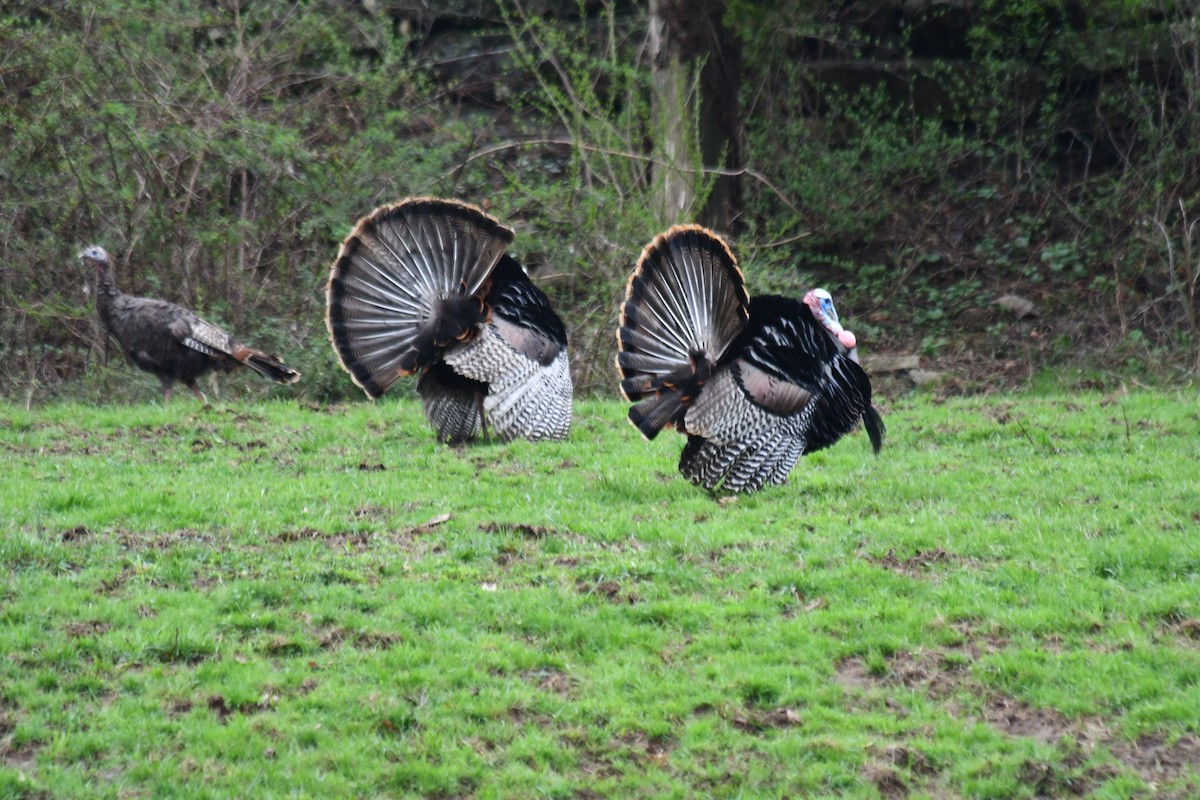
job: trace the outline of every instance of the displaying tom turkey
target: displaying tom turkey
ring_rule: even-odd
[[[800,455],[830,446],[863,420],[875,453],[882,447],[883,421],[871,402],[871,385],[859,362],[854,335],[842,328],[829,293],[816,288],[801,301],[772,295],[749,298],[733,253],[722,238],[701,226],[683,225],[666,230],[645,247],[629,280],[620,315],[617,362],[623,395],[633,402],[628,419],[650,440],[669,424],[689,436],[678,466],[685,477],[711,491],[750,492],[769,484],[783,484]]]
[[[492,430],[502,441],[519,437],[534,440],[566,438],[572,415],[572,384],[568,364],[566,330],[544,294],[506,251],[514,233],[477,207],[453,200],[414,198],[378,208],[359,220],[341,246],[329,278],[327,325],[340,363],[370,398],[379,398],[400,376],[419,375],[417,389],[426,417],[441,442],[460,443]]]
[[[211,371],[225,371],[244,366],[271,380],[281,383],[295,383],[301,375],[275,357],[240,343],[228,333],[183,307],[160,299],[131,296],[120,291],[114,281],[107,252],[101,246],[90,246],[79,254],[80,259],[96,268],[97,309],[104,326],[115,337],[132,364],[159,377],[165,403],[170,401],[172,386],[176,381],[184,383],[203,402],[208,402],[196,383],[197,378]]]

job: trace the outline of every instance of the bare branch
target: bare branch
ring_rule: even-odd
[[[766,187],[790,210],[799,218],[804,216],[794,203],[763,174],[749,167],[734,169],[711,167],[690,168],[676,164],[667,164],[660,159],[643,154],[600,147],[562,138],[538,138],[536,139],[511,140],[476,151],[463,160],[456,169],[460,169],[473,161],[508,150],[531,146],[547,145],[572,147],[604,155],[620,157],[632,160],[664,166],[670,166],[681,171],[697,174],[734,177],[741,176],[748,176]],[[806,233],[794,238],[801,238],[810,234]]]

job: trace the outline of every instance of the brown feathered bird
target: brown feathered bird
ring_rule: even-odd
[[[281,383],[295,383],[301,375],[275,357],[240,343],[228,333],[183,307],[160,299],[131,296],[119,291],[111,274],[108,254],[102,246],[90,246],[79,254],[80,259],[96,268],[97,309],[104,326],[116,339],[132,364],[159,377],[165,403],[169,402],[173,384],[177,381],[191,389],[201,402],[208,402],[196,383],[197,378],[211,371],[225,371],[244,366],[271,380]]]
[[[617,359],[623,394],[633,402],[628,418],[646,438],[654,438],[661,429],[671,425],[689,436],[678,466],[687,479],[712,491],[747,492],[783,482],[800,456],[832,444],[863,420],[875,452],[882,446],[885,425],[871,402],[871,385],[858,360],[855,336],[841,327],[830,294],[817,288],[800,301],[771,294],[750,299],[731,249],[722,238],[700,226],[687,225],[670,228],[645,247],[628,284],[619,322]]]
[[[567,436],[572,415],[572,383],[569,370],[566,329],[544,293],[533,284],[517,261],[506,253],[514,233],[481,209],[455,200],[414,198],[378,208],[359,220],[341,246],[327,285],[327,324],[334,349],[344,369],[371,398],[379,398],[400,376],[419,375],[417,389],[426,417],[440,441],[454,443],[468,440],[491,429],[500,439],[561,439]]]

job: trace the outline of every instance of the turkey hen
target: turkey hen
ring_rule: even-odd
[[[629,280],[620,315],[617,362],[623,395],[633,403],[628,418],[648,440],[669,424],[688,435],[678,468],[689,480],[712,491],[749,492],[784,481],[800,456],[832,444],[863,420],[875,453],[881,448],[885,425],[871,402],[871,385],[858,360],[855,337],[840,326],[831,296],[821,288],[809,292],[802,302],[770,294],[750,300],[733,253],[723,239],[698,225],[671,227],[645,247]]]
[[[172,386],[176,381],[182,382],[203,402],[208,402],[195,381],[210,371],[227,371],[239,366],[248,367],[264,377],[279,383],[295,383],[301,375],[275,357],[240,343],[222,329],[180,306],[160,299],[130,296],[118,290],[111,273],[108,254],[102,246],[91,246],[80,253],[80,258],[95,267],[97,276],[97,309],[104,326],[116,339],[132,364],[159,377],[165,403],[170,401]]]
[[[561,439],[567,436],[572,414],[572,385],[568,364],[566,330],[547,299],[506,251],[514,233],[477,207],[453,200],[415,198],[375,209],[358,222],[341,246],[327,286],[327,324],[339,362],[370,398],[378,398],[401,376],[419,374],[417,388],[426,418],[442,442],[461,443],[491,430],[501,439]]]

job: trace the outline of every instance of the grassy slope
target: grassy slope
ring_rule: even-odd
[[[682,481],[674,470],[682,437],[641,442],[616,403],[582,402],[568,443],[438,447],[410,402],[314,409],[285,403],[245,406],[0,408],[0,448],[6,466],[0,508],[0,797],[374,795],[513,797],[691,796],[1000,797],[1071,794],[1191,796],[1200,750],[1200,404],[1190,392],[951,400],[904,399],[888,408],[889,444],[876,460],[861,433],[800,463],[787,486],[720,503]]]

